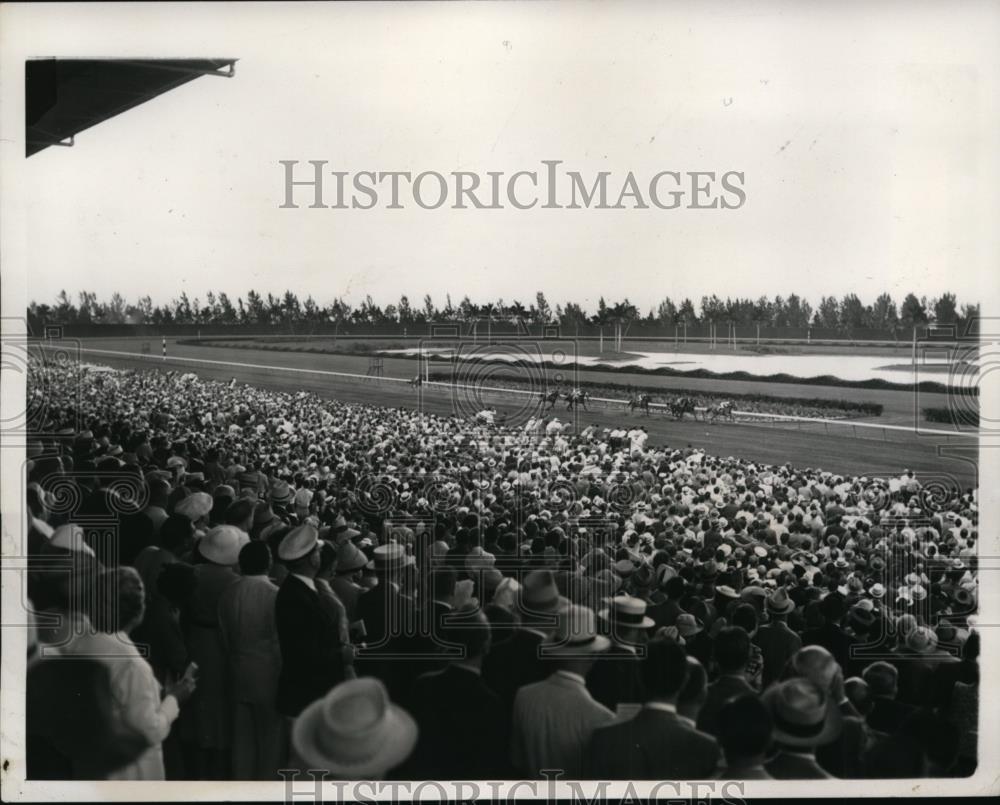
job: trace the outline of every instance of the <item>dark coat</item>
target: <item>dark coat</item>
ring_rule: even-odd
[[[759,628],[753,641],[761,650],[763,661],[763,672],[762,683],[765,688],[780,677],[787,662],[802,646],[802,639],[782,621],[776,621]]]
[[[827,622],[822,626],[804,631],[802,635],[802,645],[819,645],[827,649],[834,657],[843,671],[850,672],[850,657],[851,645],[857,641],[835,623]]]
[[[276,710],[287,716],[297,716],[307,705],[323,696],[335,685],[344,679],[344,666],[338,625],[321,602],[318,594],[297,577],[290,574],[281,585],[275,599],[275,620],[282,657],[282,666],[276,694]]]
[[[829,779],[830,775],[822,769],[813,757],[799,753],[779,751],[777,755],[765,764],[765,769],[773,778],[781,780],[814,779]]]
[[[672,713],[645,707],[631,719],[598,728],[591,737],[588,750],[588,778],[613,780],[634,779],[640,780],[707,779],[715,773],[720,755],[718,744],[714,738],[695,729]]]
[[[363,621],[365,630],[364,647],[359,650],[355,666],[359,674],[377,677],[385,684],[392,699],[398,701],[404,696],[406,685],[420,673],[412,664],[417,634],[417,615],[413,599],[401,593],[390,583],[383,581],[376,587],[363,593],[358,599],[355,619]]]
[[[708,686],[706,700],[699,714],[697,722],[698,730],[716,737],[718,733],[718,717],[723,706],[731,699],[744,694],[756,695],[756,691],[743,677],[724,675]]]
[[[504,724],[509,724],[513,711],[513,702],[518,689],[524,685],[540,681],[548,676],[551,670],[547,662],[539,656],[539,649],[543,641],[542,636],[524,629],[516,629],[509,638],[493,645],[483,664],[483,677],[486,684],[500,696],[506,718]]]
[[[619,702],[641,704],[646,698],[641,672],[642,658],[626,648],[613,643],[609,650],[598,657],[587,678],[587,687],[593,698],[614,713]]]
[[[453,664],[444,669],[423,674],[413,683],[408,708],[419,726],[419,738],[413,754],[402,770],[406,778],[423,780],[490,779],[503,779],[509,774],[507,755],[508,739],[504,724],[503,708],[500,697],[473,671]]]

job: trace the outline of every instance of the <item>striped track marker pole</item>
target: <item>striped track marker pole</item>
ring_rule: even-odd
[[[165,362],[166,358],[166,341],[165,336],[162,340],[162,358]]]

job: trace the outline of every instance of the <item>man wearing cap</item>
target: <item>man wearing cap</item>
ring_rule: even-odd
[[[588,778],[616,780],[706,779],[714,773],[719,757],[719,748],[714,738],[699,731],[678,715],[677,700],[689,674],[688,660],[683,649],[670,639],[658,637],[646,646],[646,657],[641,665],[647,697],[639,713],[627,720],[600,727],[595,730],[589,742],[586,774]]]
[[[314,579],[320,567],[320,548],[317,529],[307,522],[290,531],[282,540],[278,549],[278,558],[288,567],[288,574],[277,593],[275,601],[275,620],[282,656],[282,664],[276,695],[276,709],[289,718],[297,716],[305,706],[322,697],[335,685],[345,678],[345,666],[338,624],[320,600]]]
[[[753,641],[761,650],[763,662],[762,684],[765,689],[775,680],[779,678],[787,662],[802,647],[802,638],[787,625],[788,615],[795,610],[795,604],[788,596],[785,588],[781,587],[767,600],[766,607],[770,619],[768,623],[759,627]]]
[[[387,543],[374,549],[374,568],[378,584],[359,596],[356,609],[356,619],[363,622],[364,645],[359,654],[359,661],[356,665],[359,674],[376,676],[382,680],[394,700],[400,700],[406,680],[404,664],[389,655],[406,653],[416,627],[416,612],[414,600],[402,592],[400,585],[401,572],[413,562],[403,546],[397,543]]]

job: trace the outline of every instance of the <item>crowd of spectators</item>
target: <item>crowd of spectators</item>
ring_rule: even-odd
[[[277,779],[280,768],[323,769],[340,779],[513,779],[560,768],[568,779],[779,779],[961,776],[977,766],[977,490],[926,488],[912,471],[893,477],[846,477],[806,466],[772,466],[649,443],[640,428],[613,440],[600,429],[523,431],[398,408],[364,405],[156,371],[102,371],[50,365],[30,370],[27,400],[45,426],[26,448],[28,588],[33,614],[27,674],[27,773],[33,779]]]

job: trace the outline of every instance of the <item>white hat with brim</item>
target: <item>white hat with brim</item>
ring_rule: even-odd
[[[597,633],[594,612],[589,608],[572,604],[559,611],[556,629],[550,642],[542,645],[542,655],[567,657],[597,654],[608,650],[612,642],[606,637]]]
[[[250,541],[248,535],[236,526],[230,525],[219,525],[209,531],[198,543],[198,553],[207,560],[220,565],[234,565],[238,562],[240,550]]]
[[[324,697],[307,706],[294,722],[291,738],[294,749],[305,768],[323,770],[343,779],[373,779],[400,765],[412,752],[418,736],[418,728],[413,718],[403,709],[390,701],[384,686],[378,679],[364,677],[345,681],[336,686]]]
[[[797,677],[775,685],[764,692],[760,698],[771,714],[773,725],[773,740],[792,747],[815,747],[827,744],[836,739],[842,728],[841,714],[835,701],[810,680]]]
[[[613,623],[617,625],[630,628],[647,629],[652,628],[656,625],[654,620],[646,615],[647,606],[645,601],[639,598],[627,596],[616,596],[610,600],[610,606],[600,611],[599,617],[609,623]]]
[[[208,515],[212,510],[214,503],[213,497],[207,493],[198,491],[189,495],[177,502],[174,507],[174,513],[182,515],[194,522]]]
[[[319,540],[319,532],[312,524],[306,523],[291,530],[282,540],[278,548],[278,558],[283,561],[292,561],[303,558],[312,552]]]

